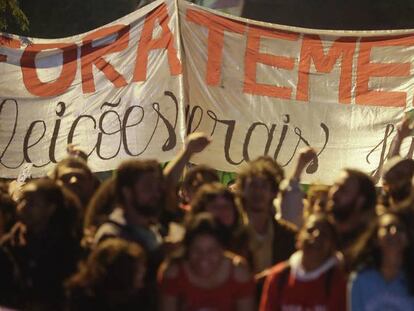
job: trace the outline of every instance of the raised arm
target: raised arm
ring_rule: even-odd
[[[286,220],[290,221],[299,227],[302,225],[303,217],[303,207],[304,209],[303,200],[303,193],[300,187],[300,180],[304,170],[312,161],[316,161],[317,157],[317,153],[314,149],[309,147],[301,150],[295,167],[292,175],[289,180],[285,181],[281,187],[280,207],[281,217]]]
[[[204,133],[200,132],[191,133],[186,139],[185,147],[173,160],[168,163],[164,170],[164,174],[168,185],[173,185],[177,184],[183,172],[185,166],[189,161],[194,154],[203,151],[206,147],[211,141],[210,137]]]
[[[307,166],[310,162],[317,159],[317,154],[316,152],[313,148],[310,147],[303,149],[299,152],[299,157],[291,179],[295,179],[294,180],[299,182],[302,175],[303,171]]]
[[[391,144],[389,151],[388,158],[391,158],[400,154],[400,150],[401,146],[402,143],[405,138],[410,136],[412,131],[412,128],[410,128],[410,121],[408,118],[404,118],[398,125],[397,123],[397,132],[392,141]]]

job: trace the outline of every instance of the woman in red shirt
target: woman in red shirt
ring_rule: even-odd
[[[253,279],[246,263],[241,257],[225,251],[222,232],[222,228],[210,213],[200,213],[189,221],[183,243],[184,249],[184,255],[164,263],[160,268],[159,279],[161,290],[161,311],[168,311],[177,310],[194,311],[250,311],[255,309],[254,296],[255,287]]]

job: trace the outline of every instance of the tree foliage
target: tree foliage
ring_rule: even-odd
[[[140,0],[32,0],[16,0],[0,0],[0,13],[3,18],[0,18],[0,30],[20,35],[43,38],[56,38],[69,36],[86,32],[113,21],[135,10],[138,6]],[[30,27],[28,27],[28,21],[30,21]]]
[[[10,26],[12,25],[16,27],[17,26],[20,30],[24,31],[28,31],[29,22],[25,14],[21,9],[17,0],[0,0],[0,31],[7,31]]]

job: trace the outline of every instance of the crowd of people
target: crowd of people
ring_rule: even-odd
[[[189,161],[195,153],[202,152],[211,140],[204,133],[193,133],[188,136],[184,149],[163,169],[158,161],[133,159],[122,162],[110,179],[100,182],[88,167],[86,154],[71,145],[67,155],[46,178],[28,180],[23,184],[3,182],[0,187],[0,307],[15,310],[101,310],[220,311],[279,310],[283,311],[366,310],[414,310],[414,192],[413,188],[414,160],[401,158],[398,154],[403,139],[410,136],[406,120],[399,127],[383,173],[383,188],[377,188],[367,174],[355,169],[344,169],[332,186],[312,185],[305,194],[299,182],[305,168],[318,158],[312,147],[301,150],[291,177],[270,157],[262,156],[246,164],[232,184],[222,185],[215,170],[205,165],[190,166]]]

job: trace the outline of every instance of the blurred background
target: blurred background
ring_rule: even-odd
[[[383,0],[241,0],[193,0],[194,3],[207,7],[220,10],[226,13],[251,19],[268,22],[309,28],[328,29],[355,30],[401,29],[414,28],[414,0],[401,0],[395,1]],[[149,3],[151,0],[41,0],[0,0],[0,30],[5,32],[34,37],[53,38],[68,36],[81,33],[103,25],[123,16]]]

